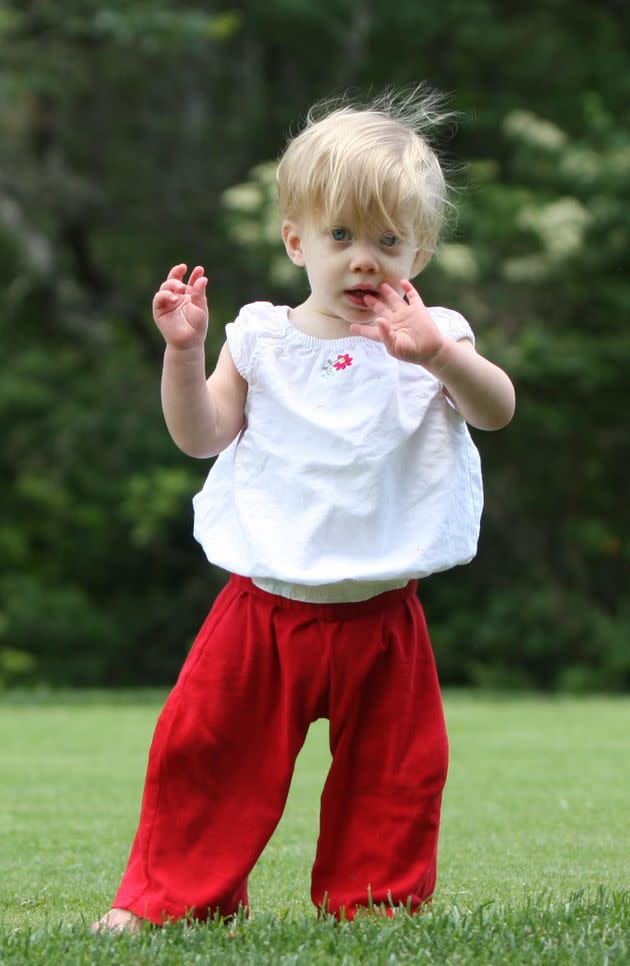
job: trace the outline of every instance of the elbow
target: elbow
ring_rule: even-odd
[[[495,429],[502,429],[507,427],[512,421],[515,415],[516,403],[516,395],[515,390],[512,384],[510,384],[510,393],[505,403],[504,410],[501,419]]]
[[[186,456],[196,459],[207,459],[216,455],[221,449],[216,447],[217,441],[213,439],[209,439],[193,435],[192,437],[185,433],[177,432],[169,429],[171,438],[179,450]]]
[[[471,425],[478,429],[486,431],[497,431],[506,428],[511,422],[515,413],[515,397],[513,392],[510,399],[505,400],[504,404],[496,408],[490,413],[486,413],[482,419],[471,421]]]
[[[215,439],[210,442],[194,441],[185,441],[174,439],[174,441],[181,452],[187,456],[196,459],[209,459],[218,455],[229,443],[222,444],[221,440]]]
[[[176,442],[178,449],[185,455],[191,458],[198,459],[208,459],[214,457],[219,452],[208,451],[207,449],[184,445]]]
[[[513,417],[513,413],[507,417],[488,422],[484,425],[479,426],[476,428],[489,432],[494,432],[506,428],[511,422]]]
[[[191,439],[172,437],[179,450],[187,456],[196,459],[210,459],[218,455],[230,445],[242,430],[243,424],[237,428],[233,427],[212,434],[212,438],[195,438]]]

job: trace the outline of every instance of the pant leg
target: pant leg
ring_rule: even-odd
[[[318,679],[317,669],[307,667],[314,652],[284,625],[282,612],[275,613],[271,595],[244,593],[241,578],[233,578],[220,596],[200,632],[159,719],[150,752],[139,827],[114,905],[157,923],[191,914],[200,919],[217,910],[226,916],[247,903],[247,877],[282,815],[295,762],[311,719]]]
[[[325,904],[331,912],[353,918],[357,908],[371,903],[408,904],[415,910],[432,895],[436,881],[438,835],[442,793],[448,765],[447,738],[435,665],[422,608],[414,594],[401,595],[383,614],[349,621],[338,627],[331,665],[330,720],[332,763],[322,797],[320,834],[312,877],[312,898],[317,906]]]

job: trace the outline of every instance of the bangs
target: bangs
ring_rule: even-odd
[[[347,173],[338,169],[335,176],[324,166],[324,170],[315,173],[303,195],[302,212],[303,216],[310,219],[319,219],[326,225],[342,225],[346,222],[375,234],[385,233],[390,231],[406,241],[412,233],[417,214],[413,192],[397,178],[385,177],[371,165],[362,163],[363,159],[357,159]]]

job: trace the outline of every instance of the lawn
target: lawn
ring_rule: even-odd
[[[451,745],[451,766],[445,799],[438,888],[432,908],[422,916],[339,924],[317,917],[309,901],[309,873],[316,841],[319,795],[328,764],[325,721],[314,725],[301,755],[284,818],[250,879],[251,918],[234,924],[146,931],[140,936],[90,937],[84,925],[105,911],[122,872],[135,826],[148,745],[163,695],[151,692],[116,695],[81,693],[32,697],[8,694],[0,702],[0,825],[0,964],[230,963],[317,964],[509,963],[630,964],[630,789],[629,770],[630,701],[626,698],[557,698],[446,694],[446,707]]]

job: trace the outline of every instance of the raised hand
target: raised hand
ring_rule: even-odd
[[[364,301],[374,312],[374,324],[360,323],[353,323],[350,328],[352,334],[366,337],[374,341],[381,341],[392,356],[401,360],[423,365],[432,361],[440,351],[445,342],[445,338],[431,317],[415,287],[406,279],[400,283],[408,302],[387,283],[382,283],[379,287],[379,296],[365,295]]]
[[[191,272],[187,283],[183,280],[188,267],[184,263],[173,267],[153,298],[153,317],[167,343],[174,348],[188,348],[204,342],[208,325],[208,310],[206,298],[207,279],[202,266],[196,266]]]

